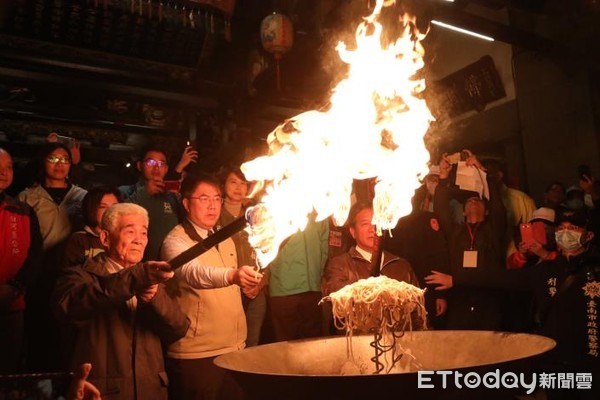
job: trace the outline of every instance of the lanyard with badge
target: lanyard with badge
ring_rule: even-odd
[[[479,223],[476,223],[474,228],[472,229],[469,223],[465,223],[470,237],[470,246],[469,250],[465,250],[463,253],[463,268],[477,268],[477,258],[478,252],[474,248],[475,239],[478,227],[479,227]]]

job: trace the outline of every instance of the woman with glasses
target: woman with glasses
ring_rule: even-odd
[[[74,224],[80,223],[81,218],[81,202],[87,191],[77,186],[70,184],[68,177],[71,165],[71,157],[69,149],[61,143],[50,143],[45,145],[41,155],[41,167],[34,185],[19,194],[19,200],[23,201],[33,207],[38,217],[45,251],[53,248],[68,238],[73,229]]]
[[[26,326],[30,348],[28,352],[30,368],[39,372],[56,370],[58,357],[58,327],[51,314],[49,304],[50,294],[59,270],[66,240],[73,231],[81,226],[81,202],[87,191],[70,183],[68,177],[71,165],[71,152],[64,144],[56,142],[46,144],[42,149],[36,183],[19,194],[19,199],[32,207],[38,219],[43,242],[43,257],[42,270],[33,289],[28,294],[28,304],[26,318]]]

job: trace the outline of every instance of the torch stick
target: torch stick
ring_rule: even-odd
[[[168,262],[173,269],[178,268],[194,259],[207,251],[214,246],[217,245],[245,228],[248,223],[245,216],[241,216],[215,233],[204,240],[199,242],[185,251],[176,256],[170,260]]]
[[[381,270],[381,266],[383,259],[383,250],[382,241],[386,236],[388,231],[383,231],[382,236],[375,235],[374,239],[373,248],[373,252],[371,262],[371,276],[376,277],[380,276]]]

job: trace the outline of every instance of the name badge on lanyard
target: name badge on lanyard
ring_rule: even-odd
[[[477,256],[478,252],[475,250],[465,250],[463,256],[463,268],[477,268]]]
[[[467,222],[466,226],[470,237],[470,249],[464,251],[463,256],[463,268],[477,268],[477,258],[478,254],[477,250],[473,249],[475,241],[475,237],[477,230],[479,226],[479,223],[476,224],[473,230],[472,230],[470,225]]]

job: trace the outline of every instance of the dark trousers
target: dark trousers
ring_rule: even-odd
[[[180,359],[166,358],[165,364],[169,380],[169,398],[176,400],[243,400],[244,396],[242,390],[234,380],[229,372],[214,365],[213,361],[215,357],[198,359]]]
[[[307,292],[298,294],[285,296],[270,297],[271,317],[274,334],[276,341],[282,341],[315,337],[321,336],[322,328],[322,310],[318,304],[322,296],[320,292]]]

